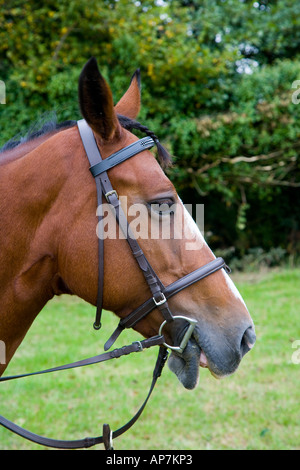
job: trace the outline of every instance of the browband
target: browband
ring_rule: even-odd
[[[141,139],[118,151],[112,154],[104,160],[99,162],[90,167],[91,174],[95,177],[130,158],[135,155],[147,149],[152,148],[155,144],[154,140],[150,137],[145,137]]]

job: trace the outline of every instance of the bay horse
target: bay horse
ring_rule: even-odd
[[[99,292],[99,262],[104,266],[102,302],[104,308],[115,313],[122,321],[149,298],[149,287],[124,237],[105,238],[102,257],[99,261],[96,211],[98,202],[95,181],[89,170],[89,163],[76,121],[70,121],[47,129],[13,145],[7,145],[0,158],[0,244],[0,296],[1,300],[0,329],[1,344],[5,344],[6,362],[0,364],[1,376],[35,318],[53,296],[63,294],[73,294],[96,306]],[[175,316],[191,319],[195,326],[183,350],[173,350],[168,363],[185,388],[192,389],[197,385],[200,366],[207,368],[216,378],[232,374],[237,368],[242,358],[255,344],[255,334],[253,322],[242,298],[223,265],[199,282],[194,282],[168,300],[170,310]],[[205,265],[214,262],[215,257],[192,218],[185,209],[173,185],[152,153],[147,147],[107,171],[115,193],[128,199],[127,218],[132,207],[137,203],[145,208],[148,219],[153,216],[152,205],[163,203],[167,208],[174,204],[179,208],[173,221],[182,220],[186,226],[185,237],[154,238],[148,237],[138,240],[142,251],[164,286],[169,286]],[[153,132],[135,121],[140,111],[140,76],[138,71],[133,75],[129,88],[114,107],[111,89],[99,71],[96,60],[92,57],[82,70],[79,81],[79,102],[81,113],[95,141],[104,162],[124,149],[134,147],[139,139],[131,131],[135,128],[146,133],[158,147],[161,163],[168,163],[168,156]],[[164,319],[160,306],[164,299],[133,326],[144,338],[150,338],[159,333]],[[184,327],[183,323],[166,321],[163,331],[168,345],[174,345],[182,338]],[[186,240],[193,243],[193,250],[187,249]],[[163,216],[159,210],[155,215],[159,219]]]

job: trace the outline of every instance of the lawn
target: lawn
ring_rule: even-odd
[[[194,391],[186,391],[179,383],[174,375],[166,367],[142,416],[130,431],[115,440],[115,450],[133,450],[148,449],[155,450],[236,449],[300,449],[300,408],[299,404],[300,376],[300,355],[293,347],[300,338],[300,269],[262,273],[249,279],[242,274],[235,279],[256,324],[257,340],[256,346],[243,360],[238,371],[231,377],[217,381],[204,369],[200,369],[200,383]],[[101,434],[103,422],[108,422],[112,429],[116,429],[128,421],[144,400],[151,381],[152,370],[156,359],[157,349],[153,349],[98,365],[0,384],[1,388],[0,414],[33,432],[57,439],[74,439]],[[95,309],[76,298],[66,296],[53,299],[40,314],[17,352],[6,373],[13,374],[50,367],[77,360],[103,352],[103,344],[117,324],[117,318],[112,314],[105,311],[102,330],[95,332],[92,327]],[[0,449],[45,449],[0,428]],[[141,338],[136,332],[126,331],[118,342],[117,347]]]

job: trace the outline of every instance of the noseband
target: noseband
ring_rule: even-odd
[[[112,433],[107,423],[103,425],[103,436],[67,441],[52,439],[37,435],[16,425],[0,415],[0,425],[21,436],[36,443],[49,447],[71,449],[91,447],[97,444],[104,443],[106,449],[112,450],[112,438],[118,437],[130,428],[137,420],[146,406],[157,380],[160,376],[168,355],[167,349],[175,350],[179,354],[183,352],[193,332],[197,320],[183,316],[174,316],[169,308],[168,299],[184,289],[223,268],[228,272],[231,272],[222,258],[217,258],[165,287],[151,266],[133,234],[124,212],[120,204],[117,192],[112,186],[107,171],[143,151],[151,148],[157,143],[149,136],[141,139],[118,151],[103,161],[92,131],[85,120],[79,120],[77,124],[86,154],[90,163],[90,170],[96,182],[98,207],[102,204],[103,196],[111,206],[116,219],[126,239],[139,268],[143,274],[151,295],[145,302],[120,321],[116,329],[104,345],[105,353],[77,362],[37,372],[12,376],[1,377],[0,382],[36,375],[85,366],[116,358],[154,346],[160,346],[158,356],[153,373],[151,385],[146,399],[134,417],[126,424]],[[123,330],[134,326],[156,308],[161,312],[163,319],[157,335],[141,341],[136,341],[130,345],[110,351],[109,350]],[[96,315],[93,327],[97,330],[101,328],[101,318],[103,303],[104,269],[104,236],[102,232],[98,236],[98,289]],[[163,334],[164,326],[178,320],[184,320],[189,324],[179,345],[170,345],[166,343]],[[104,229],[103,225],[99,224],[100,228]],[[100,222],[102,216],[98,216]]]

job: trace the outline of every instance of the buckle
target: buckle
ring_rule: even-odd
[[[112,191],[108,191],[105,195],[105,197],[108,203],[110,202],[109,199],[110,196],[114,194],[118,199],[118,195],[116,191],[117,190],[110,190]]]
[[[136,341],[132,343],[132,345],[137,344],[138,348],[139,349],[135,352],[142,352],[143,350],[143,346],[141,342],[140,341]]]
[[[103,424],[103,443],[106,451],[107,450],[114,450],[113,445],[113,433],[111,430],[109,425],[107,424]]]
[[[161,292],[160,295],[161,293],[161,299],[157,301],[155,298],[154,296],[153,299],[153,300],[156,306],[159,306],[165,303],[167,300],[164,294],[164,293]]]

